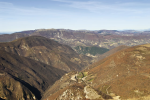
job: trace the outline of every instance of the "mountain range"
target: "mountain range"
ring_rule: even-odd
[[[52,39],[59,42],[59,43],[68,45],[72,47],[72,48],[78,46],[94,46],[101,47],[109,49],[111,49],[113,48],[121,45],[132,46],[143,44],[150,43],[150,32],[148,31],[126,31],[108,30],[91,31],[87,30],[76,30],[58,29],[39,29],[37,30],[33,30],[18,32],[12,34],[8,34],[2,35],[0,37],[0,42],[9,42],[19,38],[30,36],[42,36],[47,38]]]
[[[33,30],[18,32],[11,34],[0,35],[0,100],[149,100],[150,96],[150,74],[150,65],[149,61],[150,57],[150,44],[145,44],[150,42],[149,39],[150,36],[148,31],[143,31],[143,32],[128,30],[130,31],[104,30],[95,31],[81,30],[51,29],[42,29],[38,30]]]
[[[39,36],[32,36],[28,37],[22,38],[12,41],[13,42],[0,43],[0,50],[4,50],[11,53],[21,56],[27,57],[46,64],[51,65],[54,67],[61,69],[65,71],[79,70],[83,69],[84,66],[88,66],[91,62],[91,59],[92,58],[77,54],[72,48],[68,47],[70,46],[60,44],[52,40]]]
[[[63,45],[58,43],[54,41],[43,37],[37,36],[30,36],[32,37],[27,37],[18,39],[13,41],[4,43],[0,43],[0,75],[1,79],[0,84],[1,91],[0,92],[0,99],[18,100],[22,99],[27,100],[39,100],[46,89],[49,87],[64,74],[70,71],[76,70],[79,71],[89,64],[90,64],[91,57],[85,57],[87,56],[77,54],[72,48],[66,45]]]

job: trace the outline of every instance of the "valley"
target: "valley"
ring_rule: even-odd
[[[29,100],[38,100],[42,97],[42,93],[44,93],[44,91],[63,75],[66,73],[65,71],[58,69],[46,64],[24,57],[9,53],[5,51],[1,50],[0,51],[0,99],[9,100],[18,100],[22,99]]]
[[[18,32],[11,34],[4,34],[0,35],[0,100],[71,100],[137,100],[148,100],[150,93],[150,88],[149,71],[150,67],[149,64],[150,38],[149,31],[135,31],[131,30],[127,31],[107,30],[92,31],[84,30],[51,29],[40,29],[36,30],[33,30]]]
[[[0,100],[150,100],[150,24],[150,0],[0,0]]]
[[[77,53],[81,54],[92,57],[96,57],[98,55],[104,54],[106,52],[110,50],[105,48],[93,46],[89,47],[83,46],[78,46],[73,48]]]

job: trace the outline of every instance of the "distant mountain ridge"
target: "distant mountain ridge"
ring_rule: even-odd
[[[0,32],[0,35],[5,34],[11,34],[15,32]]]
[[[40,29],[36,30],[32,30],[20,32],[15,33],[7,35],[1,35],[0,38],[0,42],[9,42],[22,37],[32,36],[39,35],[37,36],[42,36],[47,38],[52,39],[59,42],[60,43],[68,45],[72,47],[79,46],[93,46],[102,47],[104,48],[111,49],[118,46],[122,45],[133,46],[141,44],[150,43],[150,32],[146,32],[136,31],[136,33],[135,33],[132,31],[126,31],[108,30],[91,31],[85,30],[76,30],[58,29]]]
[[[0,39],[6,41],[5,38],[8,40],[11,39],[14,41],[8,42],[1,42],[0,45],[0,100],[18,100],[22,99],[27,100],[38,100],[42,98],[42,100],[66,100],[70,99],[79,100],[96,100],[112,100],[137,100],[139,99],[144,100],[148,100],[150,97],[150,79],[149,81],[150,65],[149,61],[150,59],[150,44],[139,45],[133,47],[129,47],[131,43],[128,42],[133,42],[132,45],[136,45],[140,43],[144,43],[149,42],[149,32],[138,33],[134,35],[136,33],[128,31],[130,33],[123,31],[121,34],[120,31],[112,30],[102,30],[98,33],[95,31],[80,30],[80,31],[56,29],[52,29],[48,30],[42,29],[44,30],[34,30],[21,32],[12,34],[2,35],[1,34]],[[88,54],[86,53],[92,54],[93,51],[98,50],[97,48],[105,46],[104,50],[109,50],[105,48],[114,48],[109,51],[99,56],[95,59],[76,53],[72,48],[77,47],[76,46],[80,48],[77,48],[78,52]],[[92,64],[94,60],[100,60],[93,64]],[[94,50],[92,49],[93,45],[95,46]],[[122,45],[123,44],[127,44],[128,46]],[[68,45],[72,46],[71,49]],[[120,44],[121,46],[115,47]]]

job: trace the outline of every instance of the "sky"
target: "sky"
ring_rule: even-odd
[[[83,30],[99,30],[103,29],[112,30],[123,30],[128,29],[137,30],[150,29],[150,0],[0,0],[0,32],[13,32],[29,30],[40,29],[49,29],[53,28],[58,29],[62,29]]]

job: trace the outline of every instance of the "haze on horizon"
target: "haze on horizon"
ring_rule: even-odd
[[[79,29],[94,30],[106,29],[111,30],[120,30],[129,29],[140,30],[149,29],[150,27],[150,1],[148,0],[0,0],[0,32],[13,32],[27,30],[42,29],[42,28],[46,29],[53,28],[59,29],[58,28],[68,29],[79,30]]]

